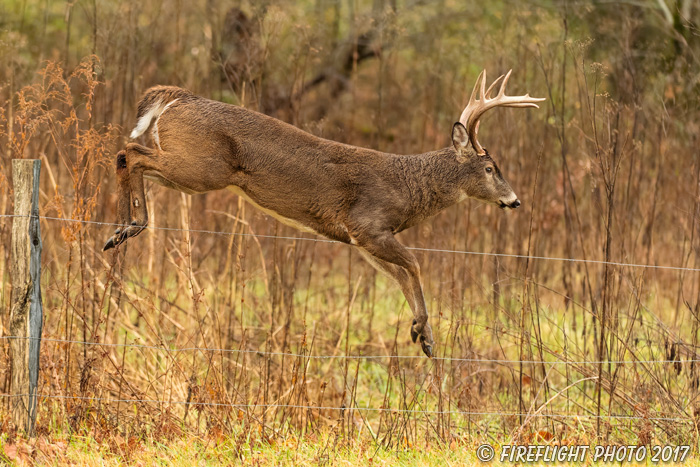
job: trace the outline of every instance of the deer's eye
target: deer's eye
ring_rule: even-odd
[[[492,173],[493,170],[492,167],[486,167],[485,171],[487,172],[485,173]]]

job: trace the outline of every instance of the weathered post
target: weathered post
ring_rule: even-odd
[[[14,159],[13,164],[14,208],[11,248],[11,276],[12,284],[9,332],[12,337],[10,341],[12,363],[11,398],[11,409],[13,420],[16,426],[33,437],[36,418],[40,342],[42,326],[42,303],[40,283],[40,270],[42,244],[40,234],[38,201],[39,197],[40,160],[28,160]]]

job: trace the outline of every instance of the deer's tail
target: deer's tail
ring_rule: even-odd
[[[137,124],[130,134],[130,139],[135,139],[144,133],[150,126],[153,120],[158,118],[163,111],[172,103],[176,100],[194,96],[191,92],[179,87],[171,86],[155,86],[148,89],[139,102],[137,114]]]

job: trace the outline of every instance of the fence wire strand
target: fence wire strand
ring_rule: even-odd
[[[259,408],[269,409],[274,408],[282,408],[316,410],[351,411],[384,412],[418,414],[445,415],[480,416],[493,416],[508,417],[513,416],[531,418],[543,418],[548,417],[581,419],[579,418],[600,419],[633,420],[692,422],[691,418],[671,417],[647,417],[628,415],[611,414],[607,415],[588,414],[523,412],[476,412],[448,410],[426,410],[404,409],[381,407],[367,407],[353,406],[347,407],[280,404],[243,404],[227,403],[150,399],[118,399],[83,396],[36,394],[38,398],[71,400],[98,401],[104,403],[155,403],[167,405],[188,405],[196,407],[221,407],[254,409]],[[0,397],[5,398],[28,397],[32,394],[10,394],[2,393]]]
[[[274,404],[242,404],[209,402],[175,401],[152,399],[117,399],[81,396],[35,394],[38,398],[52,399],[95,401],[106,403],[155,403],[162,404],[237,408],[241,409],[272,408],[281,408],[315,410],[382,412],[443,415],[521,417],[531,418],[538,417],[581,419],[640,420],[678,422],[693,422],[692,418],[666,417],[656,417],[609,414],[533,413],[505,412],[480,412],[432,410],[398,409],[382,407],[346,407]],[[144,349],[177,353],[197,351],[206,352],[249,354],[264,356],[277,356],[293,358],[329,360],[333,359],[352,360],[376,360],[380,359],[423,360],[425,356],[409,355],[313,355],[300,353],[259,351],[250,349],[232,349],[195,347],[169,348],[162,346],[139,344],[102,343],[52,338],[41,338],[22,336],[0,336],[0,340],[25,339],[39,339],[44,342],[85,345],[90,346]],[[700,272],[700,268],[692,268],[679,266],[630,263],[589,259],[544,256],[415,247],[406,247],[411,250],[428,252],[538,260],[583,263],[625,267],[694,272]],[[560,360],[554,361],[443,357],[434,357],[435,361],[479,363],[514,364],[579,365],[608,363],[617,364],[657,364],[696,363],[700,361],[696,359],[680,360],[636,360],[574,361]],[[343,243],[334,240],[308,237],[271,235],[153,226],[147,226],[149,230],[196,233],[226,236],[254,237],[258,238],[327,243]],[[54,221],[120,228],[128,225],[106,222],[45,216],[38,216],[40,220]],[[27,397],[31,394],[3,394],[0,398]],[[0,214],[0,218],[31,217],[12,214]]]
[[[680,266],[632,263],[576,258],[556,257],[501,253],[462,250],[413,247],[405,247],[414,251],[482,256],[554,261],[594,264],[625,267],[694,272],[700,272],[700,268],[692,268]],[[146,226],[144,229],[180,232],[198,233],[227,236],[238,236],[297,241],[307,241],[325,243],[332,243],[345,244],[339,241],[321,238],[289,236],[280,236],[260,234],[229,232],[198,229],[188,229],[154,226]],[[120,228],[128,227],[128,224],[123,224],[77,219],[73,219],[45,216],[40,215],[38,219],[86,224],[91,225],[110,226]],[[1,214],[0,218],[31,217],[22,215],[8,214]]]
[[[30,340],[34,339],[43,342],[48,342],[105,347],[145,349],[176,353],[198,351],[204,352],[250,354],[262,356],[276,356],[307,359],[370,360],[388,359],[411,360],[426,360],[424,355],[319,355],[285,352],[273,352],[250,349],[236,349],[195,347],[173,348],[143,344],[87,342],[83,341],[54,338],[23,336],[0,336],[0,340]],[[609,360],[599,361],[591,360],[579,361],[559,360],[555,361],[539,360],[520,360],[452,357],[432,357],[431,360],[449,362],[482,363],[513,364],[581,365],[590,364],[665,364],[688,363],[700,363],[700,359],[670,360]]]

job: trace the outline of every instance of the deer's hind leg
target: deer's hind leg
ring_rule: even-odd
[[[116,161],[117,187],[117,193],[118,197],[117,202],[117,222],[121,228],[129,223],[131,219],[131,212],[130,207],[131,203],[130,198],[130,191],[129,176],[126,163],[126,151],[122,150],[117,154]]]
[[[127,237],[124,232],[131,221],[131,198],[129,178],[126,161],[126,151],[122,150],[117,153],[116,160],[117,192],[117,223],[119,226],[108,240],[103,248],[103,251],[113,248],[124,241]]]
[[[144,230],[148,221],[148,215],[146,207],[143,174],[144,170],[152,169],[156,170],[160,168],[156,151],[134,143],[129,143],[125,149],[117,154],[116,164],[118,199],[117,210],[118,222],[120,226],[108,240],[104,246],[103,251],[110,249],[124,242],[130,237],[136,236]]]
[[[389,233],[379,235],[356,238],[357,242],[364,257],[377,269],[396,281],[400,287],[414,315],[414,319],[411,328],[411,336],[414,343],[419,339],[423,352],[432,359],[434,344],[431,326],[428,322],[428,314],[425,302],[420,279],[420,268],[415,257]]]

